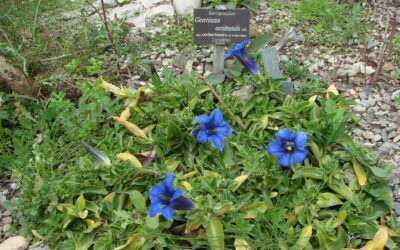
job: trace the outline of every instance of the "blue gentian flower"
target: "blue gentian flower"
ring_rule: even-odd
[[[215,147],[221,152],[224,146],[223,142],[225,138],[225,136],[231,134],[232,130],[229,124],[223,120],[223,116],[219,109],[215,109],[211,112],[210,116],[206,115],[201,115],[196,117],[196,122],[202,126],[200,128],[196,128],[192,133],[196,138],[198,142],[203,143],[207,141],[212,141]]]
[[[173,221],[173,216],[174,210],[192,210],[194,207],[194,203],[189,199],[183,196],[182,197],[183,192],[180,188],[174,189],[172,186],[174,175],[170,172],[166,177],[163,182],[158,183],[157,185],[153,186],[149,193],[149,198],[151,202],[149,209],[149,217],[153,217],[160,213],[168,220]]]
[[[258,74],[259,73],[259,69],[256,63],[250,56],[246,50],[246,44],[250,43],[251,41],[250,40],[246,40],[232,48],[226,55],[225,53],[224,59],[226,59],[231,56],[235,56],[241,63],[244,67],[254,74]]]
[[[276,140],[269,143],[267,147],[268,152],[272,155],[276,156],[278,159],[278,164],[283,167],[289,167],[295,163],[302,163],[305,159],[307,157],[308,151],[304,149],[304,146],[307,141],[307,137],[305,133],[299,132],[290,133],[289,129],[285,128],[276,133]]]

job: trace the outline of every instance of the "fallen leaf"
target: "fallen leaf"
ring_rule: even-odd
[[[130,122],[122,120],[120,117],[114,116],[113,119],[117,122],[124,126],[131,132],[137,136],[147,139],[149,139],[148,138],[144,132],[136,125]]]
[[[128,160],[129,161],[133,164],[133,166],[137,168],[141,168],[143,167],[140,161],[133,155],[127,152],[123,153],[121,153],[117,155],[117,158],[121,160],[126,161]]]

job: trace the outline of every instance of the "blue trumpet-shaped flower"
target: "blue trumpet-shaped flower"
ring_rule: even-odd
[[[166,177],[163,182],[158,183],[157,185],[153,186],[149,193],[149,197],[151,202],[149,209],[149,217],[153,217],[160,213],[168,220],[173,221],[173,216],[174,210],[192,210],[194,207],[194,203],[189,199],[183,196],[182,197],[183,192],[180,188],[174,189],[172,186],[174,175],[170,172]]]
[[[211,112],[210,116],[206,115],[201,115],[196,117],[196,122],[202,126],[200,128],[196,128],[192,133],[201,144],[207,141],[212,141],[214,145],[218,150],[222,151],[224,145],[223,143],[225,136],[231,134],[232,130],[229,124],[223,120],[223,116],[219,109],[215,109]]]
[[[256,63],[250,56],[246,50],[246,45],[251,42],[250,40],[246,40],[232,48],[226,55],[225,53],[224,59],[226,59],[231,56],[235,56],[241,63],[243,66],[247,68],[250,72],[254,74],[258,74],[259,73],[259,69]]]
[[[305,159],[307,157],[308,151],[304,149],[304,146],[307,141],[307,137],[305,133],[299,132],[290,133],[289,129],[285,128],[276,133],[276,140],[269,143],[267,147],[268,152],[272,155],[276,156],[278,159],[278,164],[283,167],[289,167],[295,163],[302,163]]]

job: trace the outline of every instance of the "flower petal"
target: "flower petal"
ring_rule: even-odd
[[[183,196],[180,197],[172,201],[172,206],[174,209],[181,210],[190,210],[194,209],[194,203],[189,199]]]
[[[217,131],[217,133],[223,134],[224,135],[228,135],[232,133],[232,129],[228,123],[226,122],[222,122]]]
[[[173,197],[172,195],[171,200],[173,200],[179,198],[181,195],[182,197],[183,191],[179,188],[177,188],[174,192]]]
[[[171,221],[173,220],[173,216],[174,210],[172,207],[168,206],[166,207],[161,208],[161,213],[166,219]]]
[[[297,132],[296,135],[296,137],[294,141],[295,143],[295,147],[297,148],[299,147],[303,147],[304,145],[307,141],[307,137],[305,133],[303,132]]]
[[[149,209],[148,214],[150,218],[154,217],[159,213],[161,213],[161,207],[159,207],[163,204],[160,202],[153,202],[149,207]]]
[[[207,134],[205,130],[200,130],[197,135],[196,138],[198,142],[202,143],[206,142],[207,138]]]
[[[283,145],[280,143],[276,141],[274,141],[270,142],[267,146],[267,149],[269,153],[270,154],[276,156],[280,155],[282,153],[281,149]]]
[[[303,162],[307,156],[308,154],[308,152],[306,151],[296,151],[292,153],[291,158],[292,158],[294,162],[300,163],[304,163]]]
[[[256,63],[251,57],[246,50],[247,49],[242,49],[241,52],[241,56],[237,56],[238,59],[242,64],[248,70],[253,74],[257,74],[259,73],[259,69]]]
[[[290,167],[291,163],[290,165],[290,157],[288,155],[284,154],[282,154],[280,158],[279,156],[278,163],[279,165],[283,167]]]
[[[290,129],[284,128],[280,130],[276,133],[276,140],[279,142],[283,141],[281,140],[289,141],[290,139],[291,134],[289,130]]]
[[[215,109],[211,112],[210,116],[211,120],[210,118],[210,123],[213,123],[214,125],[214,126],[219,124],[223,122],[223,116],[220,110],[219,109]]]
[[[198,134],[201,129],[202,128],[197,128],[193,130],[192,133],[193,136],[197,137]]]
[[[211,119],[210,118],[208,115],[201,115],[196,117],[196,122],[200,124],[205,124],[209,123]]]
[[[169,173],[166,177],[163,182],[166,190],[167,190],[168,194],[163,194],[167,196],[171,196],[173,194],[174,190],[174,188],[172,186],[174,176],[173,173]]]
[[[223,141],[217,136],[215,135],[213,135],[209,137],[209,140],[211,140],[216,148],[220,151],[222,151],[224,144],[223,146]]]
[[[248,43],[252,42],[250,40],[246,40],[244,41],[239,44],[235,46],[226,54],[225,53],[224,59],[228,59],[227,58],[233,55],[234,56],[238,56],[239,54],[239,57],[241,53],[240,51],[244,48],[246,47],[247,43]]]
[[[165,190],[165,185],[162,183],[160,183],[152,187],[149,193],[149,199],[153,202],[158,201],[160,200],[159,195],[165,195],[167,192],[166,188]]]

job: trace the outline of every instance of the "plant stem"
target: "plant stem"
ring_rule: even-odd
[[[211,91],[221,104],[224,108],[229,114],[240,126],[241,127],[245,130],[247,130],[246,126],[244,125],[240,119],[236,116],[234,114],[227,106],[223,101],[222,99],[216,91],[212,86],[207,80],[208,79],[204,79],[208,87],[209,87]]]
[[[377,81],[379,77],[386,59],[385,54],[386,56],[386,51],[387,51],[389,47],[389,51],[388,55],[389,55],[392,49],[392,45],[393,43],[392,41],[394,37],[394,35],[396,31],[396,21],[394,20],[392,20],[391,29],[391,31],[387,42],[386,43],[383,51],[380,58],[378,67],[375,73],[374,77],[371,77],[369,82],[369,86],[370,85]]]
[[[116,55],[117,55],[117,63],[118,73],[119,75],[121,70],[119,62],[119,58],[116,46],[113,40],[113,37],[110,31],[107,21],[106,13],[105,9],[104,0],[101,0],[102,9],[103,15],[102,19],[106,30],[107,35],[114,50]],[[101,16],[100,13],[99,15]]]

